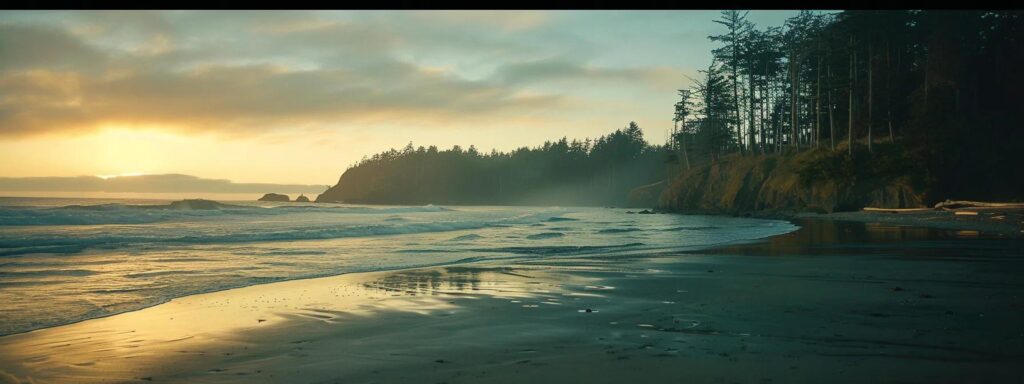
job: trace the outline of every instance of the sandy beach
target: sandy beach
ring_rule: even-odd
[[[1022,243],[1018,240],[927,229],[850,222],[802,221],[799,231],[765,240],[682,254],[658,254],[595,258],[559,257],[510,263],[490,262],[290,281],[185,297],[148,309],[0,338],[0,378],[5,382],[158,382],[335,383],[406,382],[441,383],[506,382],[638,382],[722,382],[726,383],[837,382],[1016,382],[1024,379],[1019,367],[1024,360],[1024,298]]]

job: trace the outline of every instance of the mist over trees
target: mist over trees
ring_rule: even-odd
[[[1024,79],[1020,70],[1024,57],[1024,19],[1019,11],[847,11],[836,13],[803,11],[780,26],[758,27],[748,21],[744,11],[728,10],[715,22],[721,25],[721,33],[708,37],[720,45],[712,51],[714,60],[689,89],[681,90],[673,119],[676,124],[669,147],[688,160],[681,168],[716,160],[724,154],[790,154],[795,151],[823,150],[822,160],[852,169],[833,169],[821,175],[870,173],[868,168],[888,166],[884,162],[903,161],[914,162],[914,171],[935,196],[949,195],[983,198],[1019,198],[1024,191],[1024,172],[1019,152],[1024,146],[1020,101],[1024,99]]]
[[[344,172],[337,185],[318,197],[317,201],[339,201],[351,203],[433,204],[528,204],[595,205],[621,204],[630,189],[666,178],[664,163],[668,154],[663,146],[647,144],[639,126],[631,121],[626,127],[596,139],[572,140],[565,138],[536,147],[522,147],[513,151],[482,153],[471,145],[467,150],[458,146],[445,150],[434,147],[415,147],[411,143],[401,150],[394,149],[365,158]]]

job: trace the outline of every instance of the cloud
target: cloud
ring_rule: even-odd
[[[633,83],[638,81],[645,82],[657,87],[661,86],[673,80],[677,80],[681,78],[682,71],[665,68],[646,67],[642,68],[612,68],[591,66],[561,58],[547,58],[509,64],[498,68],[495,73],[495,77],[506,83],[517,84],[567,80],[602,81],[612,81],[628,83]]]
[[[92,129],[104,126],[162,126],[188,131],[214,131],[232,133],[256,133],[277,128],[366,122],[372,120],[415,121],[421,119],[487,115],[497,118],[559,105],[560,95],[525,93],[513,86],[489,81],[469,80],[397,59],[382,51],[374,51],[374,46],[391,44],[389,35],[358,25],[340,23],[287,33],[285,49],[302,58],[295,50],[308,49],[330,56],[315,69],[292,68],[282,64],[201,62],[202,48],[159,54],[154,57],[120,57],[112,52],[101,53],[68,33],[40,27],[16,28],[20,38],[28,39],[12,46],[3,40],[5,51],[54,41],[71,48],[65,55],[57,50],[43,50],[19,59],[0,58],[0,66],[17,70],[0,71],[0,135],[19,135]],[[76,66],[74,60],[91,63],[109,63],[98,74]],[[43,65],[53,61],[62,65]]]
[[[104,64],[106,58],[105,54],[64,30],[55,27],[23,24],[0,24],[0,71],[24,70],[33,69],[62,69],[93,70]]]
[[[663,67],[616,68],[589,63],[591,53],[600,51],[581,34],[552,32],[560,23],[550,12],[217,12],[114,12],[0,13],[0,137],[92,131],[104,128],[154,128],[184,132],[213,132],[230,136],[260,135],[272,131],[311,132],[327,129],[353,130],[373,124],[431,126],[507,123],[546,115],[550,119],[571,120],[572,113],[586,110],[590,83],[668,91],[682,78],[676,70]],[[546,83],[574,82],[574,88],[544,87]]]
[[[314,194],[322,192],[327,186],[319,185],[245,183],[237,183],[221,179],[206,179],[188,175],[174,174],[123,176],[104,178],[93,176],[65,177],[26,177],[20,178],[0,177],[0,191],[12,192],[17,191],[44,192],[101,192],[116,193],[120,192],[143,193],[266,193],[270,192],[283,193],[305,193]]]
[[[281,127],[343,121],[349,123],[389,117],[398,121],[429,117],[494,114],[555,105],[562,98],[551,95],[523,95],[510,88],[492,84],[455,79],[398,62],[382,62],[376,67],[357,72],[345,70],[292,71],[271,65],[212,66],[185,72],[143,72],[108,78],[87,77],[73,72],[37,71],[2,74],[0,80],[0,134],[17,134],[94,128],[103,125],[157,125],[189,130],[253,133]]]
[[[497,28],[507,31],[518,32],[537,28],[552,22],[551,13],[539,11],[492,11],[470,10],[460,10],[447,12],[412,12],[413,17],[427,19],[435,22],[439,21],[453,25],[462,26],[471,25],[480,27]]]

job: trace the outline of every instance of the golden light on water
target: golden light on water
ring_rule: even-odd
[[[301,351],[310,340],[352,333],[352,326],[369,323],[360,321],[382,316],[432,316],[441,313],[453,314],[463,309],[459,299],[495,298],[509,300],[510,308],[535,308],[540,304],[560,306],[578,296],[558,283],[537,284],[534,279],[549,274],[543,271],[530,271],[530,276],[520,276],[496,270],[472,270],[436,268],[408,272],[351,274],[318,279],[297,280],[178,298],[165,304],[129,313],[84,321],[69,326],[45,329],[11,336],[0,340],[0,360],[26,362],[10,372],[15,377],[31,377],[41,382],[99,382],[140,380],[139,372],[155,372],[168,375],[194,370],[205,371],[216,356],[229,356],[240,351],[261,348],[254,340],[276,340],[268,344]],[[597,279],[558,274],[558,280],[576,287],[600,283]]]

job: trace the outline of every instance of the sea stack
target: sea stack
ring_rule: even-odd
[[[281,194],[272,193],[268,193],[257,200],[259,201],[282,202],[286,202],[290,201],[289,196]]]
[[[295,200],[295,202],[310,202],[310,200],[305,196],[301,194]]]

